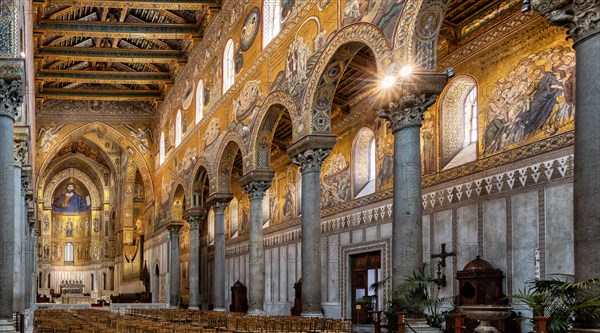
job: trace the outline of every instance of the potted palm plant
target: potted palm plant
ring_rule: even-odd
[[[532,280],[528,281],[524,290],[515,295],[508,296],[509,299],[517,300],[527,308],[531,309],[533,316],[532,318],[523,317],[523,319],[530,320],[536,325],[535,317],[547,317],[547,328],[549,333],[566,333],[575,326],[581,327],[588,323],[600,321],[600,277],[578,282],[570,282],[564,278],[552,277],[554,278],[543,280]]]
[[[439,290],[435,284],[427,265],[423,263],[423,267],[418,271],[414,271],[411,276],[407,276],[398,290],[394,290],[388,298],[383,313],[386,322],[381,327],[387,328],[388,332],[396,332],[398,325],[398,312],[402,312],[406,313],[407,323],[410,325],[416,321],[423,320],[431,327],[436,328],[440,328],[446,319],[447,313],[442,311],[443,306],[450,300],[447,298],[439,297]],[[382,287],[388,282],[389,278],[373,284],[369,288],[374,291]]]

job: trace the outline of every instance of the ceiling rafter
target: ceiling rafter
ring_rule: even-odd
[[[145,101],[160,102],[173,84],[173,71],[187,62],[186,47],[193,38],[202,38],[203,31],[213,16],[205,16],[206,12],[215,14],[220,9],[222,0],[34,0],[34,6],[41,7],[34,23],[34,31],[38,47],[35,54],[37,98],[41,102],[52,99],[80,100]]]

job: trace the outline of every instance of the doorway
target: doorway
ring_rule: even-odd
[[[378,310],[381,300],[381,291],[377,291],[371,290],[370,286],[381,280],[381,251],[375,251],[371,252],[356,254],[350,256],[351,280],[351,292],[352,324],[373,324],[371,311]]]
[[[154,274],[154,278],[152,284],[152,295],[153,303],[158,303],[159,301],[159,279],[160,273],[159,266],[157,263],[155,266]]]

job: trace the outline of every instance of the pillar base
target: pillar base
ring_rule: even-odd
[[[265,311],[261,309],[251,309],[253,310],[248,310],[247,315],[252,316],[262,316],[266,315]]]
[[[323,318],[324,316],[322,312],[305,311],[307,312],[301,312],[301,317],[312,318]]]
[[[226,312],[226,310],[223,306],[223,308],[215,308],[211,311],[218,312]]]
[[[16,332],[15,328],[14,328],[12,320],[0,320],[0,332]]]

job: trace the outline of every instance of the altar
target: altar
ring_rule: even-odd
[[[61,304],[83,304],[90,303],[90,295],[83,295],[84,285],[81,281],[67,280],[63,280],[59,286],[61,293]]]

